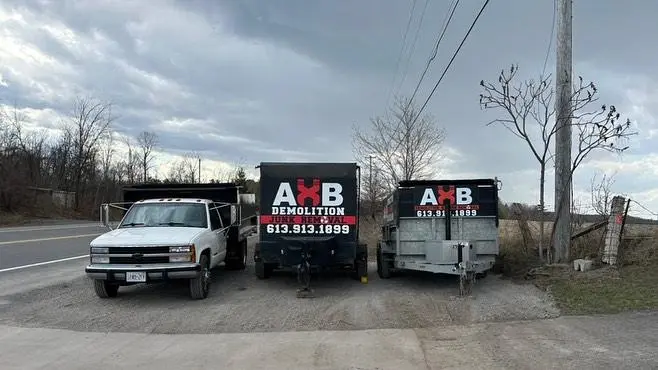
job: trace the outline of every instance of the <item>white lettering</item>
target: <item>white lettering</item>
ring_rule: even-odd
[[[276,194],[273,202],[273,206],[279,206],[285,202],[292,206],[297,206],[296,200],[290,184],[286,182],[279,184],[279,188]]]
[[[438,205],[438,203],[434,193],[431,188],[426,188],[420,202],[420,205],[425,205],[429,204],[434,205]]]
[[[345,207],[272,207],[272,215],[288,215],[311,216],[345,216]]]
[[[342,205],[343,201],[343,197],[341,194],[343,188],[340,183],[322,183],[322,205],[330,207]]]
[[[461,188],[456,188],[457,194],[456,199],[456,203],[459,205],[471,204],[473,200],[471,196],[472,192],[470,188],[463,188],[459,187]]]

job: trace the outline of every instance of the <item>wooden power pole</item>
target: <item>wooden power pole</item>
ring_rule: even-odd
[[[572,179],[571,162],[572,130],[571,126],[572,110],[571,96],[572,92],[572,0],[557,0],[557,11],[556,76],[556,100],[555,104],[557,124],[555,156],[555,204],[557,221],[555,225],[555,232],[553,240],[554,253],[554,262],[563,262],[569,258],[569,253],[571,230],[571,197]]]

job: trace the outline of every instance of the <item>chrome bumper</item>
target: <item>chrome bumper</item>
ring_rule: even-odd
[[[201,271],[201,265],[197,263],[171,263],[169,264],[154,264],[142,265],[120,264],[92,264],[85,267],[85,272],[88,277],[92,279],[125,282],[126,278],[126,272],[146,272],[147,282],[152,281],[175,279],[187,279],[200,277]]]

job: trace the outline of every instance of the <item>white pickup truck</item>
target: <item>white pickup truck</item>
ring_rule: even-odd
[[[245,269],[247,256],[247,236],[253,227],[242,227],[241,210],[239,188],[233,184],[202,184],[152,185],[148,184],[124,188],[124,203],[102,204],[101,209],[101,222],[111,228],[109,218],[111,208],[127,211],[116,228],[95,238],[90,244],[90,263],[85,269],[86,275],[92,279],[96,294],[101,298],[116,297],[120,286],[174,279],[188,279],[190,295],[194,299],[203,299],[208,296],[211,279],[211,270],[224,262],[227,269]]]

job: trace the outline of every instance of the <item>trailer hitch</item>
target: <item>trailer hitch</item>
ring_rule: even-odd
[[[311,279],[311,256],[310,247],[308,243],[301,243],[300,253],[301,257],[300,262],[297,266],[297,279],[301,286],[302,287],[298,289],[296,294],[297,298],[314,298],[314,290],[310,287]]]

